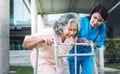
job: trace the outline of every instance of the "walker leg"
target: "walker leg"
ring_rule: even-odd
[[[98,74],[97,66],[94,55],[93,58],[93,65],[95,74]]]

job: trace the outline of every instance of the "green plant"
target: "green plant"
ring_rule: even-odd
[[[33,68],[30,66],[10,66],[10,72],[9,70],[10,73],[8,74],[33,74]]]

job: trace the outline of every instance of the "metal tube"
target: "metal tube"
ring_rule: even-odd
[[[93,63],[94,67],[95,71],[94,69],[95,73],[96,74],[98,74],[97,65],[95,61],[95,56],[94,47],[93,43],[90,43],[91,48],[92,52],[93,56],[92,54],[93,58]]]
[[[58,44],[54,42],[55,43],[54,46],[55,51],[54,49],[55,58],[56,70],[56,74],[60,73],[58,71],[58,51],[57,53]]]
[[[109,13],[113,11],[114,9],[120,5],[120,0],[118,3],[111,8],[108,12]]]
[[[77,57],[75,55],[74,59],[75,57],[75,62],[74,60],[75,65],[74,70],[75,68],[75,74],[77,74]],[[77,54],[76,44],[75,46],[75,53],[73,54]]]
[[[80,45],[89,46],[91,44],[89,43],[56,43],[59,45]],[[54,45],[54,44],[53,43],[53,45]]]
[[[62,57],[75,56],[92,56],[94,54],[90,53],[92,54],[89,53],[87,54],[60,54],[57,56]]]
[[[38,61],[39,51],[39,47],[37,45],[36,50],[36,58],[35,65],[34,74],[37,74],[38,65]]]

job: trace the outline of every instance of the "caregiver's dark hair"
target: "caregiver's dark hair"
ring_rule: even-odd
[[[78,26],[79,26],[78,15],[75,13],[66,13],[60,17],[53,25],[53,28],[57,36],[62,36],[63,34],[63,27],[68,26],[70,26],[68,25],[72,22],[74,22],[78,23]],[[80,27],[78,27],[78,29],[79,30]],[[77,30],[77,34],[78,32]]]
[[[92,10],[90,14],[89,19],[91,19],[92,14],[97,12],[103,17],[104,21],[107,19],[108,15],[108,11],[103,5],[99,5],[97,6]]]

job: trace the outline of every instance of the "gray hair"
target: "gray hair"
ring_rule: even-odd
[[[78,28],[77,33],[74,37],[76,37],[80,28],[79,25],[80,27],[79,22],[79,20],[77,19],[79,19],[77,14],[75,13],[66,13],[60,17],[53,25],[53,28],[56,34],[56,35],[61,37],[63,34],[63,29],[65,26],[69,26],[72,21],[73,23],[73,21],[77,23],[78,24]]]

